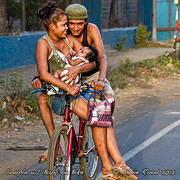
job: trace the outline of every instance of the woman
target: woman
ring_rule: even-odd
[[[57,7],[55,3],[51,1],[51,2],[45,4],[40,8],[38,12],[38,16],[42,21],[48,33],[48,34],[44,36],[38,40],[35,53],[37,65],[38,72],[40,77],[40,79],[57,87],[66,91],[73,96],[77,96],[79,92],[79,88],[77,84],[72,86],[63,82],[58,78],[53,77],[53,73],[58,69],[63,68],[65,64],[62,57],[63,55],[68,56],[70,50],[69,45],[77,51],[83,46],[71,36],[66,37],[67,25],[67,19],[63,11]],[[50,109],[47,103],[46,94],[44,93],[38,93],[38,102],[42,118],[45,125],[48,133],[51,138],[54,128],[54,126]],[[84,98],[80,98],[76,100],[70,98],[74,101],[70,105],[76,104],[75,108],[74,110],[77,115],[83,117],[85,120],[87,117],[87,103]],[[85,72],[95,67],[94,63],[87,63],[78,68],[81,72]],[[42,162],[47,159],[47,151],[40,157],[39,161]]]
[[[70,51],[69,45],[75,50],[78,51],[82,46],[78,41],[71,36],[66,36],[67,26],[67,19],[63,11],[59,8],[52,1],[45,4],[39,9],[38,16],[42,21],[47,30],[48,34],[40,39],[37,44],[36,51],[36,56],[37,66],[39,74],[41,80],[43,80],[68,92],[73,96],[77,96],[79,91],[78,85],[71,86],[63,82],[59,79],[53,76],[53,73],[58,69],[64,66],[61,56],[62,56],[62,52],[65,56],[69,55]],[[95,144],[98,150],[98,146],[103,146],[105,149],[102,151],[98,151],[103,165],[101,169],[102,173],[102,178],[111,179],[121,179],[117,176],[113,175],[113,170],[118,171],[122,176],[122,171],[127,171],[123,173],[129,173],[129,170],[122,159],[119,153],[113,156],[118,158],[113,166],[109,157],[103,158],[104,153],[107,153],[107,149],[106,143],[102,142],[99,138],[99,133],[92,131],[93,135],[93,139],[95,140]],[[38,95],[38,101],[41,113],[43,119],[49,135],[51,138],[54,127],[51,113],[46,101],[46,95],[42,93]],[[72,98],[71,107],[73,107],[73,112],[79,116],[86,120],[87,118],[87,102],[84,98],[81,97],[77,98]],[[78,72],[87,72],[95,67],[94,63],[86,63],[80,67],[79,66]],[[133,179],[137,179],[132,173],[128,176]],[[48,116],[50,120],[46,121],[47,117]],[[41,104],[39,103],[43,103],[43,107]],[[59,54],[60,56],[56,55]]]

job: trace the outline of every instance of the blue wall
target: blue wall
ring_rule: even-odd
[[[0,36],[0,70],[28,65],[34,64],[36,63],[35,58],[34,56],[36,43],[39,38],[43,36],[46,32],[38,32],[36,33],[25,33],[24,32],[22,36]],[[129,48],[133,46],[134,44],[135,32],[137,28],[135,27],[131,27],[133,28],[119,28],[104,30],[101,31],[102,37],[104,44],[109,44],[111,48],[115,48],[116,44],[117,44],[118,40],[121,40],[123,36],[127,36],[127,40],[125,42],[125,48]]]
[[[37,41],[44,33],[40,32],[42,33],[31,33],[25,34],[21,36],[0,36],[0,67],[1,71],[3,69],[11,68],[28,65],[33,64],[35,64],[35,60],[34,56],[36,43]]]
[[[127,28],[117,28],[109,29],[105,29],[101,31],[103,42],[105,44],[109,44],[111,48],[115,48],[118,41],[121,41],[124,36],[127,36],[127,38],[125,42],[124,41],[124,46],[125,48],[129,48],[133,46],[135,42],[135,33],[137,29],[137,27],[129,27]]]

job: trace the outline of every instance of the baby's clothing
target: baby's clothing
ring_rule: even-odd
[[[84,62],[81,63],[75,66],[79,66],[85,64],[83,63],[88,63],[89,61],[82,57],[75,56],[73,57],[72,58],[73,61],[77,59],[80,59],[84,61]],[[68,73],[68,70],[63,70],[61,74],[61,76]],[[64,66],[67,67],[73,67],[67,62],[68,63]],[[75,82],[76,84],[79,80],[79,76],[77,76]],[[68,77],[66,76],[60,79],[62,80],[63,81]],[[65,83],[69,83],[69,80],[68,80],[66,81],[65,82]],[[72,85],[72,82],[69,84]]]

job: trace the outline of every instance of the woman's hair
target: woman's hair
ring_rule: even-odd
[[[65,14],[63,10],[61,10],[53,0],[49,0],[39,8],[38,11],[37,15],[38,17],[42,22],[46,29],[47,31],[48,29],[50,24],[56,24],[61,18],[61,17],[65,16]]]

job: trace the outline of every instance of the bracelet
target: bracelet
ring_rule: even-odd
[[[33,81],[38,78],[40,79],[40,76],[36,76],[34,77],[33,77],[32,81]]]

